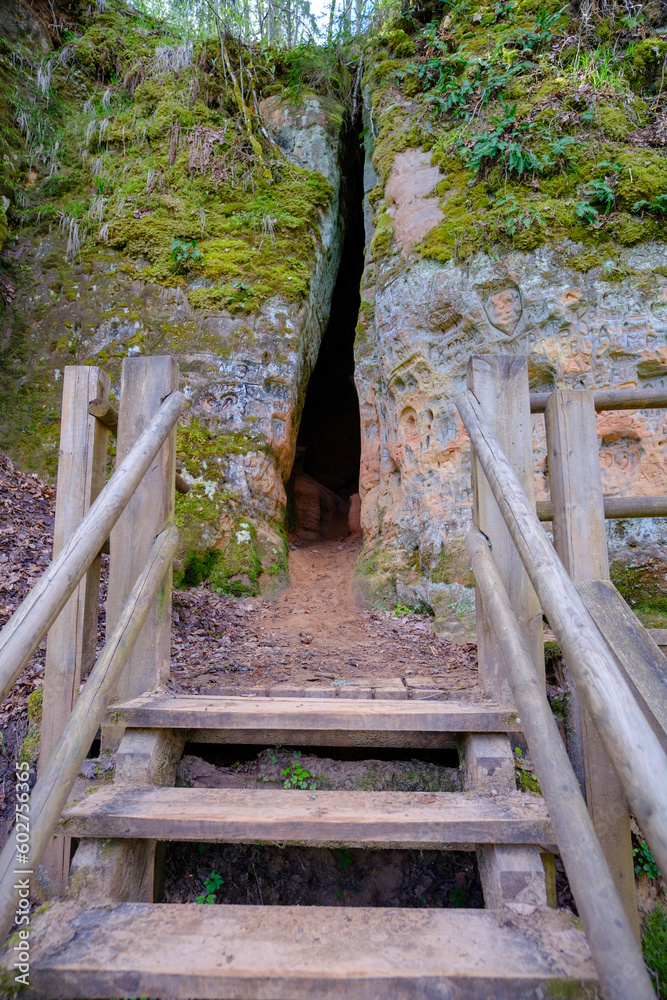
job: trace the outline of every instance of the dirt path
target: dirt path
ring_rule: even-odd
[[[355,605],[351,591],[361,541],[352,537],[344,541],[290,547],[290,590],[277,600],[250,598],[234,604],[203,589],[175,595],[176,624],[171,674],[178,688],[206,690],[233,685],[252,686],[285,682],[302,686],[319,682],[335,686],[349,681],[394,682],[399,688],[405,686],[404,677],[423,678],[454,693],[476,694],[476,663],[473,646],[459,646],[435,636],[428,615],[396,614],[383,610],[364,610]],[[216,648],[209,642],[217,635]]]

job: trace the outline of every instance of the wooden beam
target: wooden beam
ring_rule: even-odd
[[[492,909],[508,906],[521,912],[523,907],[547,906],[547,891],[545,881],[545,871],[537,844],[546,842],[543,838],[537,837],[530,841],[503,842],[494,838],[491,842],[479,841],[476,846],[478,866],[486,907]],[[490,734],[468,733],[461,740],[460,766],[463,773],[463,787],[466,792],[497,796],[496,801],[517,796],[515,774],[515,756],[507,733]]]
[[[36,870],[69,796],[71,789],[109,704],[112,694],[166,576],[170,573],[174,553],[178,543],[178,531],[170,524],[155,541],[145,564],[112,629],[107,632],[107,641],[73,709],[62,733],[30,796],[30,860],[32,869]],[[11,834],[0,856],[0,940],[4,940],[13,925],[17,906],[16,863],[16,844]]]
[[[653,497],[603,497],[604,518],[609,519],[616,519],[654,517],[667,517],[667,496],[657,496]],[[543,522],[553,521],[553,505],[550,499],[546,501],[537,501],[536,507],[538,518]]]
[[[619,409],[627,410],[632,409],[663,408],[667,407],[667,391],[663,388],[655,389],[614,389],[593,391],[595,410],[600,411]],[[549,398],[553,393],[530,393],[530,407],[532,413],[545,413]]]
[[[595,998],[599,988],[585,938],[572,914],[547,910],[524,919],[483,909],[448,909],[226,905],[125,904],[111,909],[85,910],[69,902],[32,917],[30,988],[25,990],[26,1000],[42,1000],[46,997],[168,997],[181,1000],[197,997],[253,998],[270,997],[276,1000],[392,1000],[399,998],[501,998],[505,1000],[531,1000],[569,990],[571,996]],[[14,952],[9,952],[1,966],[13,975]]]
[[[548,402],[545,415],[550,492],[554,509],[553,526],[554,545],[571,579],[577,584],[587,581],[610,579],[593,392],[566,390],[552,393]],[[636,898],[629,811],[622,786],[606,754],[600,737],[578,694],[576,687],[569,676],[568,736],[575,744],[575,759],[582,761],[586,802],[600,843],[636,938],[641,940]]]
[[[67,366],[64,370],[60,442],[54,530],[53,557],[57,556],[83,519],[104,486],[109,430],[88,413],[88,401],[93,394],[102,402],[109,399],[110,377],[96,366]],[[49,631],[45,666],[39,768],[42,773],[78,696],[81,680],[86,677],[94,662],[96,649],[101,560],[97,556]],[[43,860],[46,879],[40,886],[45,895],[62,894],[66,885],[70,856],[70,842],[67,838],[51,843]]]
[[[117,434],[118,416],[118,412],[108,399],[108,392],[106,395],[100,394],[88,402],[88,413],[95,418],[115,436]]]
[[[97,557],[111,529],[120,516],[174,425],[185,403],[185,396],[175,391],[165,402],[105,486],[83,520],[0,633],[0,699],[4,697],[76,588],[81,579]]]
[[[176,491],[181,494],[185,494],[189,493],[191,489],[191,485],[187,482],[181,474],[176,473],[175,478],[175,485]]]
[[[606,998],[621,997],[636,1000],[651,1000],[654,994],[633,929],[601,848],[540,679],[536,675],[518,623],[486,539],[476,528],[468,534],[466,542],[475,575],[485,596],[485,604],[491,625],[501,648],[516,700],[533,762],[554,828],[555,834],[604,992]]]
[[[467,377],[468,387],[473,393],[530,499],[534,504],[534,476],[527,358],[514,356],[474,355],[468,360]],[[473,450],[472,459],[473,521],[491,540],[504,584],[516,613],[524,629],[537,671],[544,675],[544,662],[541,607]],[[480,596],[476,611],[479,676],[485,695],[508,704],[512,697],[501,656],[484,616],[483,601]]]
[[[115,436],[117,435],[118,423],[118,411],[101,395],[89,402],[88,412],[100,422]],[[175,486],[178,493],[185,494],[190,492],[191,486],[180,473],[176,473],[175,480]]]
[[[255,731],[275,730],[290,731],[296,740],[302,731],[316,732],[320,737],[338,729],[350,732],[443,733],[479,731],[519,730],[520,726],[515,712],[510,708],[486,703],[470,704],[453,702],[382,700],[369,701],[305,698],[239,698],[201,695],[174,697],[141,697],[112,707],[108,718],[110,722],[141,728],[165,728],[208,731],[221,730],[244,730],[252,735]]]
[[[553,831],[542,800],[517,794],[494,797],[458,793],[337,791],[264,789],[167,788],[128,791],[107,787],[65,808],[59,831],[75,837],[121,837],[179,841],[257,843],[287,842],[322,846],[337,843],[362,846],[399,845],[440,849],[445,845],[473,845],[477,843],[553,843]]]
[[[458,396],[456,403],[491,488],[566,660],[575,678],[579,692],[592,716],[607,753],[622,784],[632,810],[661,868],[667,871],[667,757],[638,707],[611,651],[589,613],[545,533],[523,488],[486,421],[474,395],[468,392]]]
[[[107,628],[113,627],[147,557],[156,536],[174,517],[174,486],[176,451],[176,431],[174,426],[111,533],[111,550],[107,610]],[[144,428],[159,410],[165,398],[178,389],[178,366],[171,356],[161,356],[128,358],[123,361],[117,443],[118,460],[122,460],[132,449]],[[139,638],[118,687],[118,698],[124,699],[136,696],[166,682],[169,673],[171,628],[171,571],[165,578],[162,590],[149,614],[142,634]]]
[[[615,654],[622,671],[643,713],[667,753],[667,659],[649,631],[644,628],[612,583],[608,579],[579,582],[578,589],[589,611]]]

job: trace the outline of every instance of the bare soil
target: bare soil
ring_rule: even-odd
[[[235,603],[203,587],[174,595],[174,630],[171,682],[176,690],[212,691],[233,686],[248,687],[287,682],[303,687],[313,682],[335,683],[350,680],[387,680],[420,675],[457,697],[478,698],[476,650],[473,644],[458,645],[435,635],[429,615],[396,614],[384,609],[363,609],[356,605],[351,592],[361,541],[357,537],[342,540],[289,546],[290,589],[278,599],[249,598]]]
[[[407,850],[333,849],[243,845],[174,843],[167,846],[165,902],[193,902],[206,891],[205,883],[215,871],[224,881],[214,898],[216,903],[240,904],[326,906],[376,906],[438,908],[464,907],[483,908],[483,896],[474,853]]]

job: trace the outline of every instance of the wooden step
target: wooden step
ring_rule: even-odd
[[[249,744],[297,743],[301,745],[338,745],[406,747],[447,747],[455,745],[454,734],[466,732],[509,732],[521,729],[516,713],[511,707],[482,703],[471,704],[448,701],[362,701],[307,698],[265,698],[189,696],[183,697],[144,696],[109,709],[108,722],[143,728],[167,728],[187,730],[189,741]]]
[[[283,906],[279,907],[125,904],[109,909],[82,911],[74,902],[54,904],[31,920],[30,988],[20,993],[27,1000],[151,997],[245,1000],[270,997],[274,1000],[443,1000],[455,997],[459,1000],[533,1000],[539,996],[600,997],[586,939],[571,914],[543,909],[523,918],[507,912],[458,909],[445,910]],[[2,959],[3,968],[10,969],[14,959],[11,950]]]
[[[108,786],[65,808],[60,832],[73,837],[126,838],[206,842],[334,844],[441,848],[451,846],[473,849],[476,843],[528,844],[553,842],[554,836],[543,800],[520,792],[506,797],[458,793],[331,791],[240,789],[159,788],[137,791],[117,791]]]

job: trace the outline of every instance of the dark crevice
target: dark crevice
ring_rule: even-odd
[[[298,435],[294,465],[287,489],[288,497],[289,526],[293,534],[304,539],[333,538],[348,535],[350,528],[350,498],[358,494],[360,455],[361,451],[359,405],[354,379],[354,341],[360,303],[360,284],[364,263],[363,188],[363,153],[358,125],[348,130],[342,161],[341,211],[345,227],[341,261],[332,297],[330,319],[322,340],[316,364],[309,381]]]

